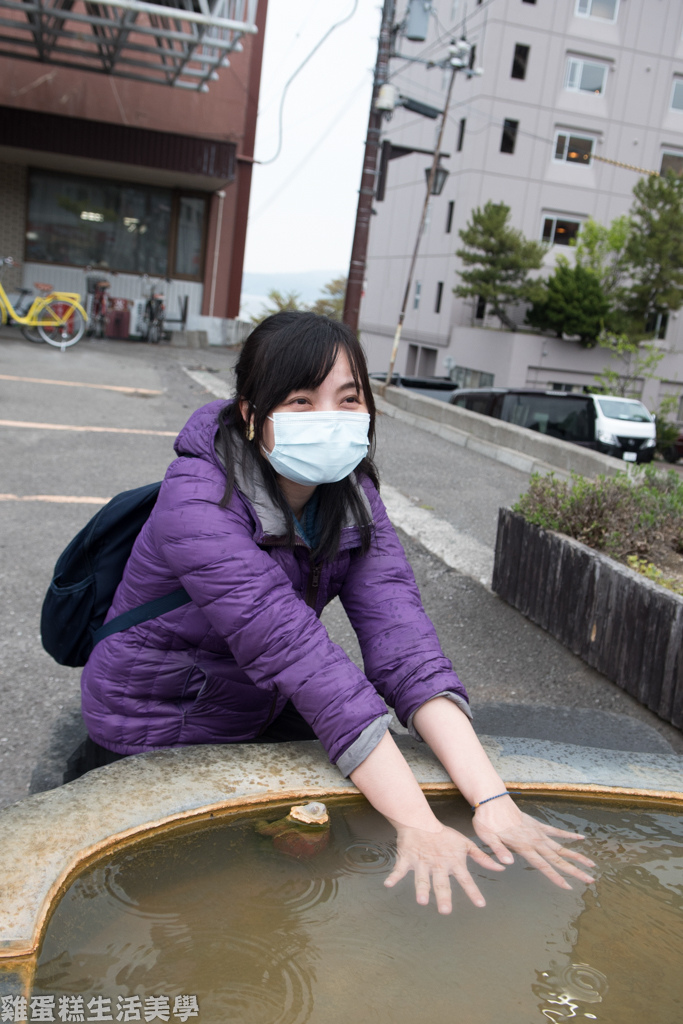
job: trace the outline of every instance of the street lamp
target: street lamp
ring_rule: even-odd
[[[447,179],[449,175],[449,171],[439,164],[435,169],[430,194],[436,196],[440,195]],[[425,173],[428,187],[430,180],[430,176],[432,172],[432,167],[425,168]]]

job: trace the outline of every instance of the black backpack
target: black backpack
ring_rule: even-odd
[[[65,548],[56,563],[53,578],[43,603],[41,617],[41,637],[44,648],[59,664],[77,667],[85,664],[94,646],[105,637],[158,616],[190,602],[190,597],[183,588],[133,609],[102,625],[112,602],[135,540],[154,507],[161,484],[155,483],[118,494],[96,514]]]

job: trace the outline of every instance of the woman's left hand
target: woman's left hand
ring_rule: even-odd
[[[476,833],[503,865],[513,864],[514,858],[511,851],[518,853],[559,887],[567,889],[573,888],[559,872],[563,872],[589,884],[595,880],[578,866],[594,867],[594,862],[580,853],[560,845],[553,837],[571,840],[584,839],[581,834],[569,832],[538,821],[520,810],[509,797],[494,801],[497,806],[482,805],[475,811],[473,823]]]

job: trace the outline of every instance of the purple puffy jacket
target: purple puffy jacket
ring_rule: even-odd
[[[83,715],[90,735],[100,745],[124,755],[156,748],[206,743],[214,744],[255,739],[290,699],[345,775],[355,769],[380,740],[390,721],[381,695],[412,730],[412,714],[428,699],[443,693],[468,711],[466,693],[441,649],[434,629],[423,608],[411,568],[375,487],[365,478],[362,485],[375,523],[371,550],[361,555],[357,526],[344,527],[337,556],[312,570],[310,551],[301,539],[293,549],[285,544],[285,526],[281,511],[271,502],[261,479],[244,479],[238,469],[236,487],[228,508],[219,508],[226,478],[214,448],[218,410],[226,403],[212,402],[196,411],[176,439],[178,457],[169,467],[153,512],[137,538],[107,619],[184,586],[193,600],[189,604],[99,642],[82,673]],[[338,594],[360,641],[365,675],[329,637],[318,617],[327,603]]]

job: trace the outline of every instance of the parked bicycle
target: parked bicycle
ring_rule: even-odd
[[[29,301],[28,297],[33,295],[30,289],[20,289],[17,309],[12,303],[0,281],[0,324],[16,324],[30,341],[43,341],[62,350],[78,342],[83,335],[88,319],[79,294],[55,291],[51,285],[35,281],[35,288],[42,293]],[[0,267],[14,265],[12,257],[0,258]]]
[[[161,282],[160,280],[151,286],[145,308],[144,320],[145,334],[145,340],[151,343],[159,343],[163,334],[164,329],[165,311],[165,294],[157,290]]]
[[[101,339],[105,336],[107,308],[107,292],[110,287],[110,282],[104,278],[102,274],[87,274],[86,279],[87,291],[92,297],[90,316],[87,333],[91,336]]]

